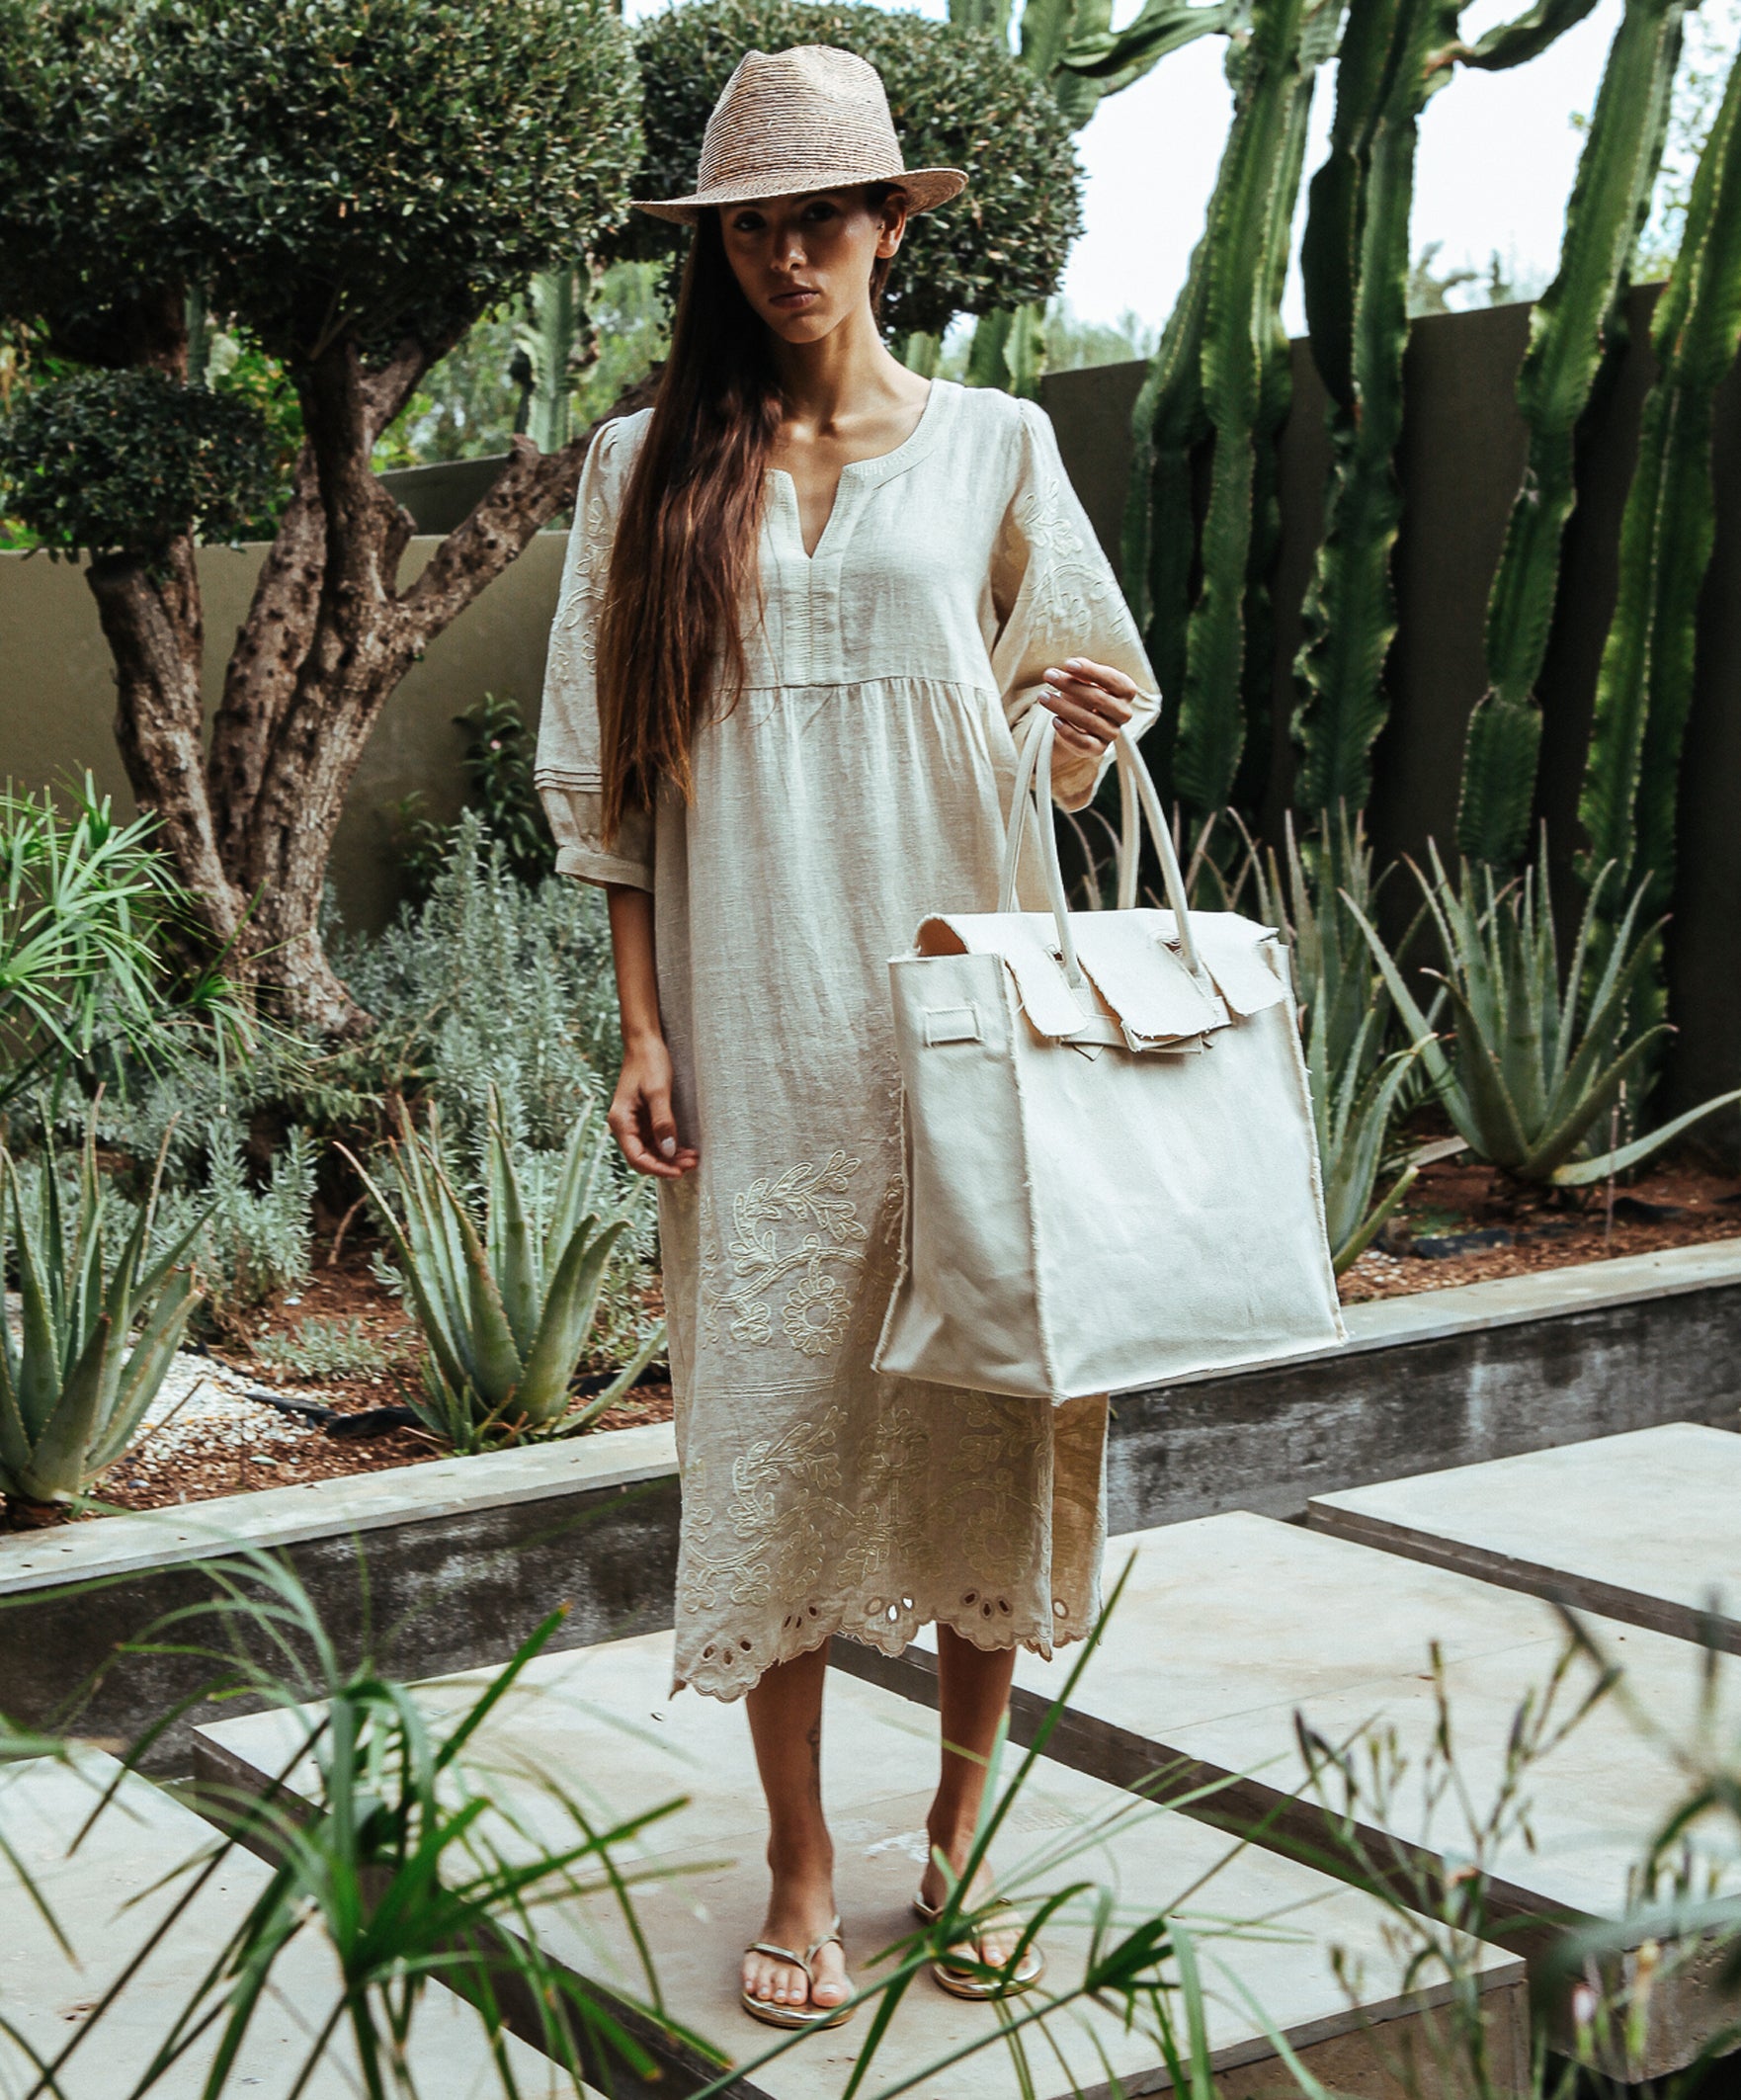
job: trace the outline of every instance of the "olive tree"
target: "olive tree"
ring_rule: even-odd
[[[1045,85],[990,34],[862,5],[813,4],[813,0],[688,0],[641,20],[633,34],[642,76],[644,150],[634,195],[685,195],[693,186],[706,117],[744,51],[822,42],[851,50],[878,67],[908,165],[953,165],[969,173],[969,187],[957,202],[913,219],[890,279],[882,309],[890,333],[940,335],[957,313],[981,314],[1048,296],[1056,288],[1080,222],[1080,170],[1068,122]],[[637,212],[610,238],[612,253],[643,259],[674,252],[686,236],[670,223]]]
[[[118,737],[131,784],[216,942],[274,985],[292,1018],[336,1032],[359,1017],[321,951],[317,918],[328,854],[348,787],[383,703],[415,659],[570,497],[586,438],[545,456],[521,439],[503,474],[410,583],[397,580],[413,524],[371,469],[372,449],[433,365],[533,273],[589,253],[621,214],[639,148],[634,55],[608,0],[0,0],[0,314],[82,372],[24,391],[3,442],[11,507],[55,550],[83,554],[118,676]],[[195,536],[232,537],[261,512],[263,433],[239,402],[210,395],[189,370],[189,305],[221,315],[282,363],[299,400],[304,437],[291,491],[227,661],[208,737],[202,707],[203,630]]]

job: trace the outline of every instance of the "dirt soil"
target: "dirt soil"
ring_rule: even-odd
[[[113,1470],[90,1514],[172,1506],[245,1491],[387,1470],[449,1455],[420,1428],[395,1426],[352,1436],[328,1434],[329,1425],[285,1403],[333,1409],[341,1422],[398,1405],[418,1386],[416,1331],[406,1310],[371,1275],[366,1249],[351,1242],[331,1261],[329,1244],[319,1246],[314,1273],[299,1294],[253,1314],[246,1331],[207,1343],[207,1354],[227,1373],[221,1404],[152,1439]],[[1343,1302],[1354,1303],[1495,1278],[1741,1236],[1741,1182],[1688,1157],[1642,1174],[1609,1203],[1606,1188],[1550,1199],[1523,1198],[1491,1170],[1453,1158],[1427,1165],[1378,1244],[1362,1256],[1340,1280]],[[293,1336],[301,1320],[359,1321],[386,1356],[381,1372],[344,1379],[302,1380],[263,1363],[252,1346],[272,1335]],[[649,1382],[600,1419],[594,1433],[671,1419],[671,1386]]]
[[[1606,1187],[1545,1198],[1522,1197],[1492,1169],[1454,1158],[1427,1165],[1381,1236],[1341,1278],[1341,1300],[1350,1303],[1741,1236],[1741,1181],[1687,1156],[1665,1166],[1646,1168],[1627,1186],[1615,1191],[1611,1216]]]
[[[246,1332],[207,1340],[203,1353],[236,1377],[264,1404],[246,1409],[246,1419],[260,1425],[256,1441],[240,1440],[231,1424],[201,1419],[173,1435],[148,1441],[115,1468],[97,1495],[110,1510],[140,1510],[386,1470],[453,1455],[419,1427],[397,1427],[354,1437],[328,1434],[328,1425],[288,1408],[269,1408],[270,1399],[333,1409],[341,1420],[403,1404],[407,1393],[420,1391],[416,1329],[405,1307],[374,1280],[366,1250],[347,1243],[333,1266],[328,1246],[319,1246],[313,1274],[298,1294],[251,1314]],[[356,1321],[386,1355],[385,1370],[373,1375],[307,1380],[265,1364],[250,1345],[276,1335],[294,1336],[301,1320]],[[642,1384],[598,1419],[591,1433],[671,1419],[670,1385]]]

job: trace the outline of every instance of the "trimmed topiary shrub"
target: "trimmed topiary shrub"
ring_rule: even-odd
[[[960,166],[971,178],[961,199],[914,219],[890,279],[882,314],[890,332],[941,333],[957,312],[981,313],[1046,297],[1056,289],[1071,243],[1081,228],[1080,170],[1069,126],[1047,88],[992,36],[868,6],[812,4],[812,0],[686,0],[638,23],[633,34],[642,73],[644,155],[632,189],[635,196],[682,196],[692,189],[707,115],[744,51],[823,42],[854,51],[879,68],[907,164]],[[685,230],[640,212],[612,239],[613,255],[648,258],[681,253]]]
[[[0,422],[0,483],[11,511],[37,534],[50,552],[158,550],[177,534],[194,532],[207,542],[241,539],[268,512],[274,492],[272,449],[262,416],[246,400],[181,384],[150,369],[84,373],[24,392],[11,416]]]

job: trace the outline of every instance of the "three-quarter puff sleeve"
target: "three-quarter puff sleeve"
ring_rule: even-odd
[[[633,450],[616,421],[604,425],[590,448],[581,474],[548,649],[535,766],[535,782],[558,848],[556,872],[596,883],[619,883],[653,889],[653,825],[647,810],[625,808],[616,841],[608,851],[599,837],[602,805],[601,744],[596,677],[597,637],[616,523]]]
[[[993,600],[1000,624],[990,652],[1007,721],[1015,732],[1036,703],[1047,667],[1062,669],[1067,658],[1081,657],[1121,670],[1138,688],[1129,729],[1139,737],[1156,717],[1160,704],[1153,673],[1119,584],[1066,474],[1049,419],[1036,402],[1021,401],[1021,456],[1018,480],[1005,517],[994,563]],[[1087,806],[1113,758],[1112,747],[1100,754],[1068,747],[1062,740],[1053,747],[1053,790],[1055,802],[1070,811]]]

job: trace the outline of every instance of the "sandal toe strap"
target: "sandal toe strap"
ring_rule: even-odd
[[[798,1968],[812,1980],[811,1962],[817,1949],[827,1941],[818,1942],[816,1948],[812,1948],[808,1957],[788,1948],[773,1943],[758,1941],[746,1947],[745,1953],[758,1953]]]

